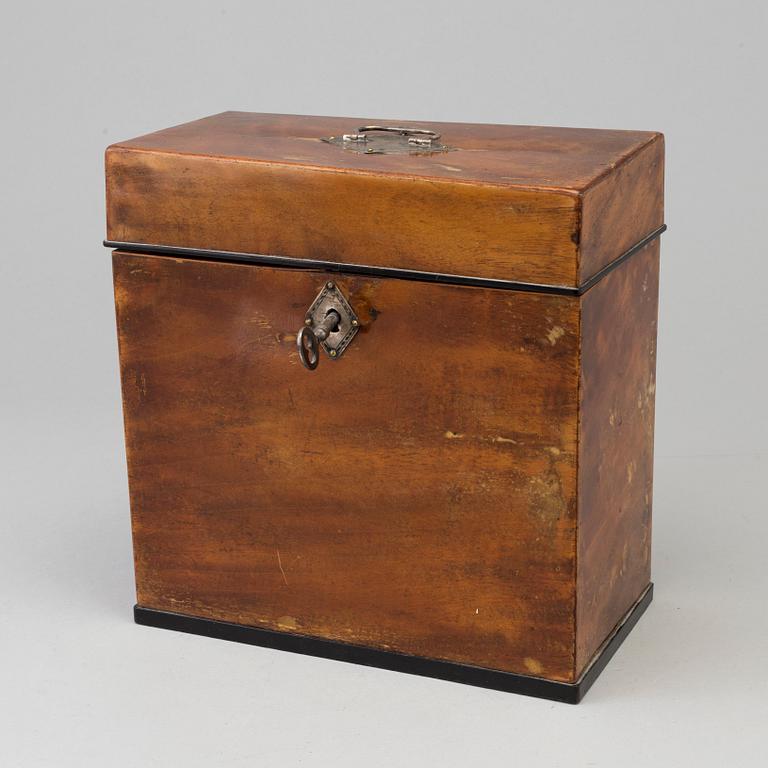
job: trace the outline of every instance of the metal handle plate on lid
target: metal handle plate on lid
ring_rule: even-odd
[[[453,149],[440,143],[440,134],[432,130],[417,127],[399,126],[366,125],[358,128],[356,132],[343,134],[339,137],[324,138],[323,141],[363,154],[426,154],[449,151]]]

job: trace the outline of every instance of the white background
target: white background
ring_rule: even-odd
[[[478,765],[565,766],[767,765],[764,729],[768,720],[768,657],[765,554],[768,535],[766,408],[768,305],[766,101],[768,19],[762,2],[410,2],[113,2],[18,3],[3,8],[0,24],[0,620],[0,766]],[[109,258],[100,244],[104,235],[103,150],[108,143],[227,109],[396,118],[663,130],[667,137],[667,232],[662,240],[654,543],[655,602],[584,701],[575,707],[135,626],[128,510]]]

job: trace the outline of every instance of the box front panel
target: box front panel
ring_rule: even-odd
[[[141,606],[556,679],[574,679],[576,448],[578,381],[578,301],[571,298],[181,259],[116,252],[114,264],[138,599]],[[331,276],[359,315],[362,328],[339,361],[323,356],[314,372],[299,365],[295,336],[314,297]]]

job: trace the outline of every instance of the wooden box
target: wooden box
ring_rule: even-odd
[[[651,506],[659,236],[663,229],[663,137],[658,133],[487,125],[385,122],[229,112],[111,146],[106,152],[108,246],[114,249],[114,277],[136,574],[137,622],[574,702],[579,700],[650,601]]]

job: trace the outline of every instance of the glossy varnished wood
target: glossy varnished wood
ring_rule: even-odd
[[[661,225],[664,219],[664,137],[658,133],[652,141],[610,172],[603,175],[584,192],[582,204],[581,248],[579,254],[579,266],[578,283],[583,284],[607,264],[606,253],[623,253]]]
[[[115,146],[139,150],[235,159],[385,175],[442,179],[449,181],[582,191],[654,140],[659,135],[654,132],[439,122],[407,119],[391,120],[372,118],[268,114],[241,112],[226,112],[119,143]],[[362,124],[413,125],[434,130],[442,135],[441,142],[457,150],[445,153],[404,155],[380,154],[364,155],[319,141],[323,137],[348,133]],[[461,166],[452,163],[461,157]]]
[[[322,142],[320,137],[347,132],[359,124],[413,122],[255,114],[229,112],[112,146],[107,152],[108,239],[113,241],[267,254],[575,287],[663,223],[660,181],[663,144],[659,133],[418,122],[439,132],[455,151],[433,155],[361,155]]]
[[[650,583],[651,527],[659,246],[658,241],[648,245],[581,297],[581,343],[578,474],[577,672],[584,668],[603,640]]]
[[[138,599],[143,607],[324,638],[563,681],[575,680],[579,299],[359,277],[334,276],[362,320],[363,328],[341,360],[323,359],[314,374],[299,366],[294,340],[305,311],[328,276],[323,273],[115,253],[114,264]]]
[[[605,663],[607,639],[627,633],[621,623],[649,601],[658,242],[643,242],[663,225],[664,138],[657,133],[251,114],[229,112],[114,145],[106,151],[108,240],[133,244],[144,253],[114,252],[114,273],[139,612],[174,624],[259,629],[256,635],[336,653],[429,659],[441,669],[491,670],[581,686]],[[328,278],[337,281],[362,321],[361,331],[339,361],[323,358],[313,374],[299,366],[295,341],[307,308]],[[320,141],[372,122],[431,127],[453,151],[434,155],[360,155]],[[348,264],[526,283],[525,291],[432,282],[350,271]],[[326,262],[332,273],[262,259],[260,264],[229,263],[250,255]]]
[[[202,157],[113,149],[109,154],[108,236],[110,240],[242,252],[494,278],[507,277],[538,283],[572,284],[575,280],[575,236],[578,220],[578,200],[575,195],[548,191],[528,191],[434,180],[350,173]]]

